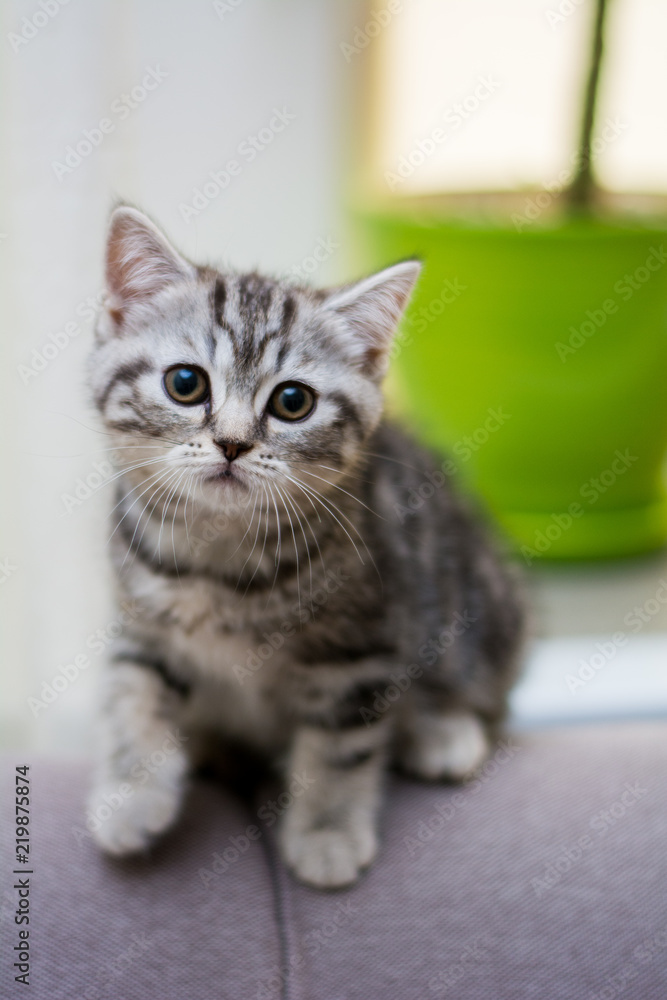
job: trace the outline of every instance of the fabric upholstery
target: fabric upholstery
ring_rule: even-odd
[[[353,889],[324,894],[297,884],[277,860],[273,828],[263,828],[256,811],[276,793],[266,789],[250,809],[216,783],[198,782],[181,824],[149,858],[119,863],[102,858],[88,839],[79,845],[71,827],[81,827],[87,770],[83,765],[32,760],[34,869],[31,900],[32,998],[39,999],[205,1000],[288,997],[292,1000],[409,1000],[427,997],[610,1000],[617,996],[655,1000],[667,997],[667,727],[660,723],[541,731],[505,740],[475,782],[462,787],[428,786],[392,777],[382,824],[383,847],[377,863]],[[13,837],[7,808],[3,810],[2,997],[19,995],[9,957],[15,936],[10,878]],[[16,756],[2,762],[3,794],[12,783]]]

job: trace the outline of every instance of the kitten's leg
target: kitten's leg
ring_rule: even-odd
[[[377,850],[377,816],[386,761],[387,727],[386,722],[334,731],[308,726],[297,729],[289,763],[289,775],[301,778],[307,786],[301,797],[295,797],[282,821],[280,836],[283,858],[298,877],[308,884],[322,888],[340,887],[354,882],[361,870],[373,860]]]
[[[489,753],[489,742],[484,725],[477,715],[464,711],[435,713],[424,710],[413,713],[408,725],[404,726],[402,739],[399,745],[399,762],[404,769],[425,780],[463,780],[471,775],[483,762]]]
[[[109,664],[107,670],[105,698],[101,720],[102,758],[88,806],[90,827],[101,847],[111,854],[124,855],[145,849],[154,837],[168,829],[176,818],[182,798],[188,769],[187,738],[180,730],[178,721],[184,695],[171,688],[150,665],[129,657]]]

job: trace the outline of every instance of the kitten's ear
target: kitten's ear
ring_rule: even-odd
[[[155,225],[139,211],[128,206],[119,206],[112,214],[109,227],[106,250],[106,283],[111,309],[122,310],[123,306],[146,299],[171,283],[194,275],[194,267],[181,257]]]
[[[389,267],[352,285],[333,290],[324,302],[325,309],[332,311],[345,320],[355,352],[371,374],[381,374],[385,369],[390,348],[396,328],[421,270],[421,262],[414,260],[408,260]]]

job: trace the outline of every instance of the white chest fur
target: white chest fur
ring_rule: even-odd
[[[266,594],[243,596],[232,588],[206,578],[191,576],[175,577],[159,576],[140,567],[132,576],[132,596],[140,606],[139,628],[147,632],[167,654],[170,662],[175,665],[181,662],[195,671],[198,681],[188,709],[189,720],[194,727],[219,728],[228,734],[246,738],[249,732],[268,746],[281,742],[281,677],[291,659],[286,639],[279,629],[273,629],[257,639],[256,623],[262,619],[266,603]]]

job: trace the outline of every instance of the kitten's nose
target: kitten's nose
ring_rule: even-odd
[[[215,440],[215,444],[219,447],[229,462],[231,462],[240,455],[250,450],[254,446],[251,444],[222,440]]]

